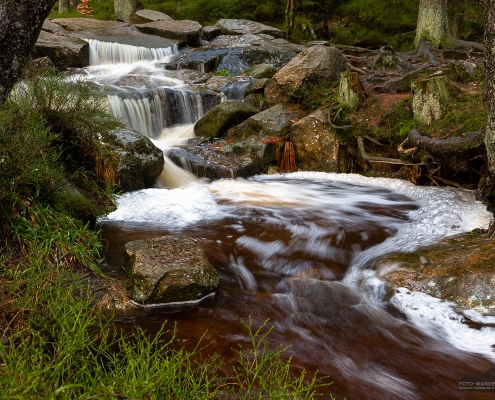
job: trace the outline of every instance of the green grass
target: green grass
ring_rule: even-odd
[[[270,349],[265,340],[272,329],[265,324],[255,329],[251,322],[243,324],[251,338],[251,348],[237,348],[238,361],[229,376],[218,374],[223,362],[216,353],[206,357],[201,355],[206,344],[199,343],[195,349],[188,351],[178,347],[174,332],[160,331],[152,336],[137,326],[128,334],[112,326],[111,316],[97,308],[85,274],[76,273],[66,265],[49,263],[45,259],[46,245],[42,238],[30,240],[27,256],[20,261],[4,255],[0,261],[3,272],[1,276],[3,308],[1,314],[10,323],[0,331],[0,387],[3,399],[82,399],[105,398],[156,399],[213,399],[225,394],[237,399],[276,399],[315,398],[317,390],[329,383],[317,383],[317,377],[306,377],[305,372],[294,377],[290,371],[291,360],[283,358],[285,347]]]

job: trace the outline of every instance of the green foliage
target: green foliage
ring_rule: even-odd
[[[229,77],[234,75],[227,69],[219,69],[214,72],[214,75],[220,76],[224,76]]]
[[[338,83],[337,81],[333,84],[316,79],[314,80],[305,82],[298,87],[294,92],[290,94],[291,101],[300,104],[303,109],[307,111],[311,111],[315,110],[335,97],[335,88]]]

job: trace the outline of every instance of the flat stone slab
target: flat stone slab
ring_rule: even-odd
[[[158,21],[134,25],[138,30],[146,34],[155,35],[174,40],[193,46],[198,46],[202,25],[195,21],[185,20],[172,20],[170,21]]]
[[[134,14],[132,22],[135,24],[139,24],[158,21],[173,21],[173,18],[163,13],[153,10],[145,9],[143,10],[139,10]]]
[[[240,19],[221,19],[214,25],[221,29],[221,33],[225,35],[239,35],[251,33],[254,34],[267,34],[277,38],[285,38],[285,32],[277,28],[272,27],[267,25],[252,21],[248,20]]]
[[[127,23],[115,21],[106,21],[89,18],[59,18],[50,20],[50,22],[57,24],[69,31],[88,30],[102,29],[119,27],[128,25]]]

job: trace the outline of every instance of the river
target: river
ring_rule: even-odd
[[[115,318],[118,325],[130,327],[137,323],[152,332],[164,325],[172,329],[177,323],[177,338],[185,348],[193,349],[202,336],[203,343],[211,343],[207,351],[216,351],[224,357],[227,367],[235,361],[233,348],[250,342],[239,320],[251,321],[256,328],[266,321],[274,328],[267,341],[272,345],[288,345],[294,369],[329,377],[333,384],[324,390],[326,399],[331,392],[337,399],[492,399],[488,392],[460,390],[458,382],[466,375],[482,375],[495,361],[495,317],[403,289],[391,290],[373,272],[373,262],[378,256],[398,251],[409,251],[488,224],[490,216],[469,191],[453,188],[418,187],[404,181],[355,175],[307,172],[208,182],[197,179],[166,160],[167,169],[155,188],[129,193],[119,197],[117,210],[99,221],[108,244],[106,269],[119,269],[123,245],[128,241],[182,232],[198,239],[220,278],[219,291],[199,303],[135,309]],[[184,83],[149,61],[132,59],[126,64],[93,55],[92,66],[71,75],[107,86],[111,111],[131,126],[146,134],[165,150],[193,134],[192,125],[205,111],[201,96],[185,87]],[[173,103],[176,115],[168,115],[163,98]],[[177,50],[149,56],[164,60]],[[105,47],[93,42],[93,50]]]

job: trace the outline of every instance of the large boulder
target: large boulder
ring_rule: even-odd
[[[328,122],[328,109],[320,109],[303,118],[291,126],[291,140],[293,144],[297,163],[301,165],[303,169],[326,172],[339,172],[339,142],[335,130],[331,128]]]
[[[413,291],[422,292],[437,298],[454,302],[463,307],[488,309],[493,312],[495,308],[495,242],[477,231],[447,239],[438,244],[405,254],[401,253],[384,256],[375,262],[374,267],[377,271],[380,278],[390,282],[397,287],[403,287]]]
[[[270,108],[252,116],[242,123],[236,126],[231,132],[231,135],[239,139],[244,139],[253,136],[260,138],[271,136],[281,137],[287,133],[294,120],[297,116],[297,112],[291,111],[285,104],[278,104]]]
[[[78,38],[68,36],[60,32],[55,34],[45,31],[41,31],[32,53],[32,57],[35,58],[47,57],[51,59],[55,66],[60,70],[64,70],[71,67],[79,68],[89,66],[89,46],[87,42]]]
[[[219,27],[213,26],[206,26],[202,28],[201,34],[201,38],[205,40],[209,41],[213,39],[221,34],[221,30]]]
[[[237,125],[257,113],[257,109],[252,105],[243,101],[233,100],[227,100],[211,109],[200,119],[195,123],[194,130],[196,136],[211,137],[211,138],[223,136],[227,130],[236,125]]]
[[[164,163],[163,152],[154,145],[149,138],[140,133],[130,129],[123,128],[111,131],[106,140],[107,144],[112,150],[118,154],[118,159],[120,160],[116,166],[112,165],[112,159],[107,160],[103,158],[99,161],[100,167],[112,169],[119,189],[124,192],[133,191],[151,187],[164,168]]]
[[[135,24],[141,24],[150,22],[161,21],[171,21],[174,19],[169,16],[165,14],[154,10],[145,9],[136,11],[131,21]]]
[[[184,235],[171,235],[150,239],[133,241],[126,243],[123,255],[123,266],[130,278],[132,287],[132,299],[138,303],[145,304],[181,302],[198,300],[215,290],[219,283],[217,271],[208,261],[202,248],[196,240]]]
[[[252,34],[267,34],[273,36],[277,38],[285,38],[285,32],[279,29],[253,21],[240,19],[221,19],[214,25],[220,28],[222,35],[239,35],[251,33]]]
[[[180,43],[189,45],[195,47],[200,45],[200,40],[201,25],[197,22],[188,20],[169,20],[165,21],[158,21],[134,25],[138,30],[144,33],[179,41]]]
[[[347,71],[347,61],[340,51],[334,47],[330,47],[318,45],[309,48],[305,51],[300,53],[274,75],[265,90],[265,95],[268,105],[273,105],[282,102],[290,101],[292,97],[299,90],[304,90],[303,84],[307,86],[306,90],[311,90],[311,86],[315,85],[322,86],[329,86],[339,79],[340,72]]]

